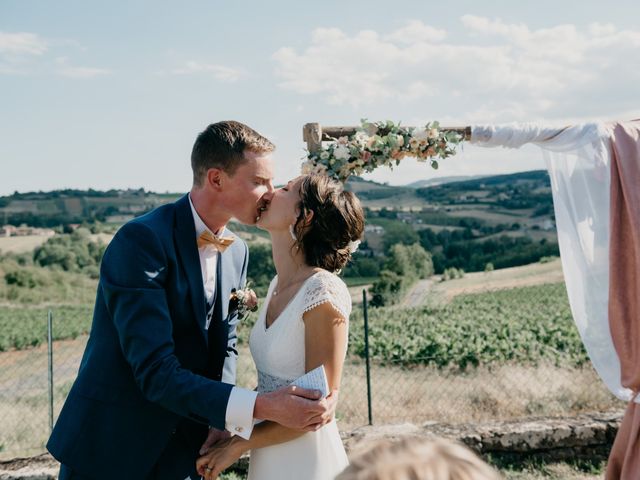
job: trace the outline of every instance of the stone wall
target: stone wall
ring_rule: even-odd
[[[617,411],[578,415],[574,417],[529,419],[525,421],[496,422],[458,425],[451,425],[432,422],[421,425],[408,424],[361,427],[352,431],[341,433],[348,452],[377,439],[384,438],[393,440],[405,437],[427,438],[437,436],[458,440],[464,443],[482,455],[491,455],[492,458],[516,462],[534,459],[544,461],[560,461],[572,459],[606,460],[624,412]],[[48,455],[41,455],[36,457],[0,462],[0,480],[55,480],[58,468],[56,461]],[[239,472],[246,472],[248,462],[245,456],[233,469]]]

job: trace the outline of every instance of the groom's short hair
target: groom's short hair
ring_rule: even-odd
[[[222,121],[210,125],[198,135],[192,150],[191,161],[194,185],[201,186],[208,170],[212,168],[218,168],[230,175],[234,174],[236,169],[247,160],[244,156],[245,150],[257,153],[270,153],[275,149],[275,145],[251,128],[237,121]]]

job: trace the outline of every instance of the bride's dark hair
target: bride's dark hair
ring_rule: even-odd
[[[341,270],[351,258],[351,243],[361,239],[364,229],[364,213],[359,200],[352,192],[345,191],[341,183],[326,176],[317,174],[306,175],[301,184],[300,191],[301,200],[298,206],[299,213],[293,227],[296,238],[296,245],[302,249],[308,265],[325,269],[331,272]],[[310,222],[306,224],[305,218],[313,211]]]

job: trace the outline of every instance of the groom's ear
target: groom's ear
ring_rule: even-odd
[[[223,182],[223,171],[218,168],[210,168],[207,172],[207,185],[217,191],[221,190]]]

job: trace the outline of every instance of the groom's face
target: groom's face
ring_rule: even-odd
[[[225,202],[229,212],[240,222],[246,224],[254,225],[261,211],[268,206],[274,191],[273,184],[273,162],[270,154],[245,151],[245,162],[237,168],[233,175],[226,177],[224,182]]]

